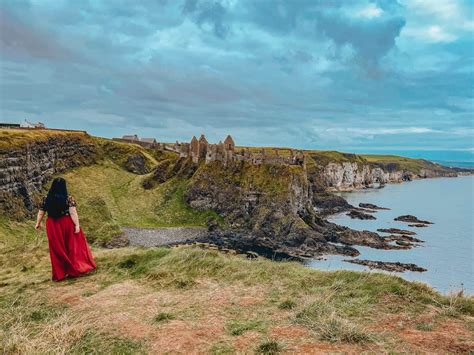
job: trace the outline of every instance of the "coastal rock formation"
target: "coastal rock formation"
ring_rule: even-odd
[[[69,134],[49,137],[45,139],[33,140],[23,145],[15,146],[0,150],[0,209],[9,216],[20,219],[30,215],[36,207],[39,197],[39,193],[42,189],[44,184],[48,182],[54,174],[60,173],[72,168],[91,164],[95,162],[97,157],[96,148],[87,135],[83,134]]]
[[[356,189],[374,187],[378,184],[379,187],[383,187],[386,183],[396,183],[413,180],[415,176],[412,172],[403,170],[387,171],[379,167],[374,167],[368,164],[353,162],[344,162],[340,163],[330,163],[325,166],[323,172],[325,183],[329,190],[338,191],[349,191]]]
[[[428,221],[420,220],[415,216],[411,215],[404,215],[394,218],[395,221],[399,221],[412,223],[417,224],[433,224],[433,223]]]
[[[399,229],[397,228],[389,228],[387,229],[377,229],[377,231],[385,233],[397,234],[408,235],[416,235],[416,233],[411,231]]]
[[[456,177],[458,173],[455,169],[447,168],[431,162],[423,160],[411,160],[399,157],[394,157],[385,163],[382,161],[370,161],[359,155],[345,153],[331,152],[309,152],[307,161],[308,171],[308,175],[317,175],[313,189],[319,191],[323,190],[330,191],[351,191],[355,189],[382,187],[388,183],[399,183],[416,179],[436,177],[444,176],[449,177]]]
[[[424,272],[428,270],[412,263],[390,262],[376,261],[356,259],[346,259],[342,261],[351,263],[356,264],[367,266],[371,269],[378,269],[387,271],[392,272],[402,272],[409,271],[420,272]]]
[[[346,215],[350,217],[351,219],[370,220],[375,220],[376,218],[376,217],[358,210],[353,210],[346,214]]]
[[[321,218],[313,207],[314,198],[303,167],[296,167],[272,165],[255,165],[245,162],[232,162],[223,167],[220,162],[212,162],[206,165],[200,165],[192,177],[185,193],[186,202],[193,208],[214,210],[224,218],[228,227],[224,231],[212,224],[211,232],[198,242],[214,244],[226,248],[244,251],[252,251],[269,255],[273,253],[295,257],[312,257],[324,254],[333,254],[354,255],[358,253],[351,245],[360,245],[383,249],[401,249],[400,246],[392,245],[376,233],[365,231],[357,231],[331,223]]]
[[[414,243],[424,243],[424,241],[420,239],[416,238],[406,235],[391,235],[383,238],[387,241],[398,241]]]
[[[389,208],[381,207],[378,206],[374,204],[368,203],[359,203],[359,207],[362,208],[374,210],[390,210]]]
[[[342,197],[332,193],[324,192],[313,192],[312,201],[313,206],[315,207],[318,214],[322,216],[325,216],[342,212],[355,208]]]

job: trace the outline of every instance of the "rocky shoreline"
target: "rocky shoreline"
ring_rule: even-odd
[[[372,269],[378,269],[390,272],[400,272],[402,273],[407,271],[418,272],[424,272],[428,270],[412,263],[390,262],[376,261],[356,259],[345,259],[342,261],[346,262],[366,266]]]

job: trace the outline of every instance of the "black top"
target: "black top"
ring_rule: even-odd
[[[69,208],[72,207],[76,207],[77,205],[76,201],[73,196],[69,195],[68,197],[66,206],[64,210],[62,211],[61,212],[61,216],[64,216],[69,215]],[[39,206],[39,209],[43,211],[46,211],[46,205],[45,207],[46,201],[46,197],[44,197],[41,202]]]

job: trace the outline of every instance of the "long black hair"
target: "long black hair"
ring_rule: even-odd
[[[54,179],[45,200],[45,210],[51,218],[58,218],[64,215],[64,211],[68,209],[68,194],[67,187],[65,179],[59,177]]]

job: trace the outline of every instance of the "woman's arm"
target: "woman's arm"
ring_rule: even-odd
[[[39,210],[37,215],[37,219],[35,227],[36,230],[37,228],[37,230],[41,229],[41,225],[43,217],[44,217],[45,213],[43,210]]]
[[[75,233],[79,233],[80,229],[79,219],[76,207],[69,207],[69,213],[74,223],[75,227]]]

